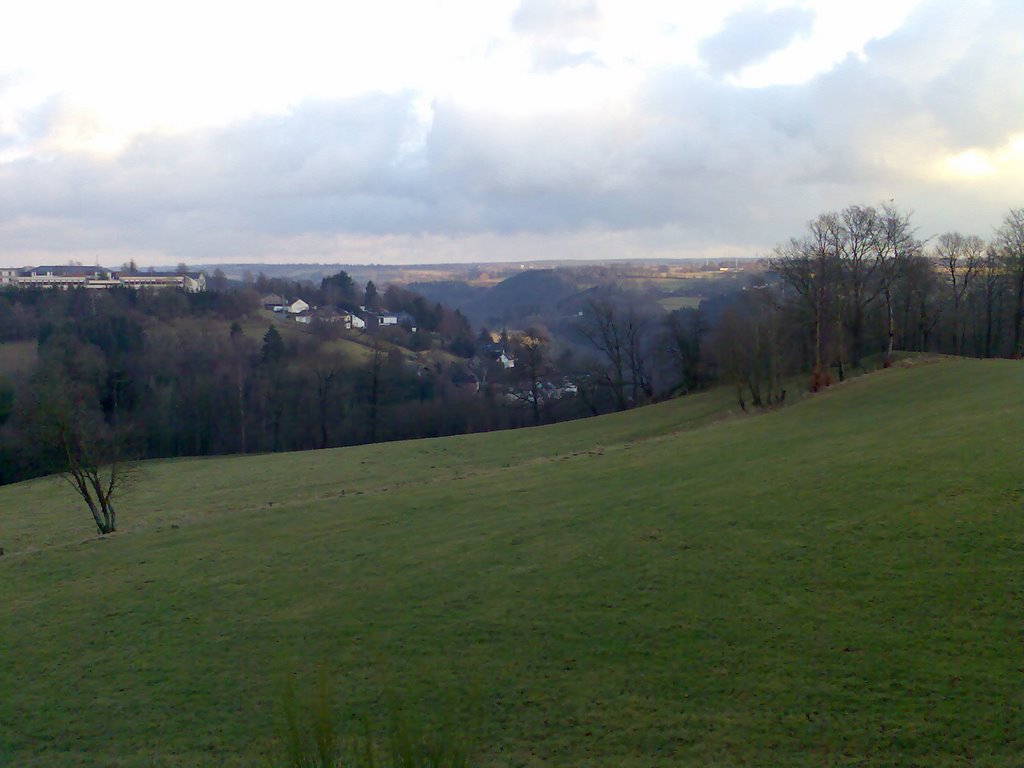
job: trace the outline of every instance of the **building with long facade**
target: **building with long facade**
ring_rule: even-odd
[[[0,269],[0,287],[14,286],[20,288],[53,289],[67,290],[74,288],[101,290],[116,287],[145,289],[179,288],[187,292],[199,292],[207,290],[205,274],[201,272],[142,272],[134,270],[116,271],[100,267],[69,266],[41,266],[16,269],[6,268]]]

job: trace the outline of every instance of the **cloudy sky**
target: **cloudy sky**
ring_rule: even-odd
[[[809,2],[646,2],[639,0],[343,0],[339,2],[34,0],[6,7],[0,33],[0,265],[79,261],[117,264],[134,257],[142,264],[305,261],[350,263],[757,255],[802,229],[817,213],[847,205],[895,200],[926,236],[953,229],[988,236],[1009,208],[1024,206],[1024,4],[1019,0],[909,0]]]

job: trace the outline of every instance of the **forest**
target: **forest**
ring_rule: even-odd
[[[32,363],[16,369],[0,368],[0,484],[57,472],[109,496],[119,479],[101,475],[100,467],[127,467],[139,459],[298,450],[519,427],[621,410],[723,383],[733,386],[740,409],[776,407],[794,385],[816,390],[839,382],[867,364],[887,365],[897,350],[985,357],[1020,357],[1024,327],[1024,208],[1009,211],[990,239],[953,232],[922,241],[909,214],[886,206],[852,206],[814,218],[803,233],[782,244],[732,291],[670,313],[620,284],[583,287],[571,303],[540,313],[521,329],[472,329],[464,314],[400,286],[358,288],[344,271],[323,279],[319,286],[260,275],[247,284],[233,284],[215,274],[206,293],[134,290],[0,291],[0,346],[33,345]],[[398,327],[352,332],[318,321],[304,329],[264,311],[259,299],[268,292],[340,309],[364,306],[408,314],[417,329]],[[495,359],[500,351],[517,362],[507,369]]]

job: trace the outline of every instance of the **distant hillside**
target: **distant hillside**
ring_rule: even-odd
[[[435,282],[415,282],[408,285],[408,289],[423,296],[432,302],[439,302],[460,310],[465,314],[465,307],[471,305],[478,299],[487,294],[488,288],[473,286],[461,281],[437,281]]]
[[[510,277],[489,289],[476,288],[463,283],[417,283],[408,287],[435,301],[441,301],[458,308],[469,318],[474,327],[485,326],[492,328],[509,327],[521,327],[531,316],[550,316],[557,313],[561,304],[579,291],[576,280],[570,271],[551,269],[532,269]]]
[[[638,768],[689,766],[1011,766],[1024,754],[1020,632],[1024,366],[1020,361],[950,360],[871,373],[762,416],[739,415],[729,391],[715,391],[625,413],[533,429],[310,452],[150,463],[120,507],[123,532],[98,541],[68,489],[52,478],[0,488],[0,613],[0,766],[249,766],[274,764],[285,680],[295,679],[301,702],[309,701],[322,673],[345,725],[362,712],[379,721],[396,699],[429,725],[450,715],[473,741],[475,766]]]

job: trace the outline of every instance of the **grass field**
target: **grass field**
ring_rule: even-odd
[[[742,418],[725,393],[713,392],[628,413],[537,429],[307,453],[150,463],[120,510],[124,530],[102,541],[91,535],[85,514],[53,479],[0,488],[0,593],[0,766],[267,766],[286,676],[308,690],[323,669],[334,688],[342,720],[356,712],[379,718],[396,699],[429,721],[440,712],[458,715],[475,744],[480,766],[1016,766],[1024,753],[1024,683],[1021,632],[1024,481],[1024,364],[1013,361],[949,361],[872,373],[774,413]]]

